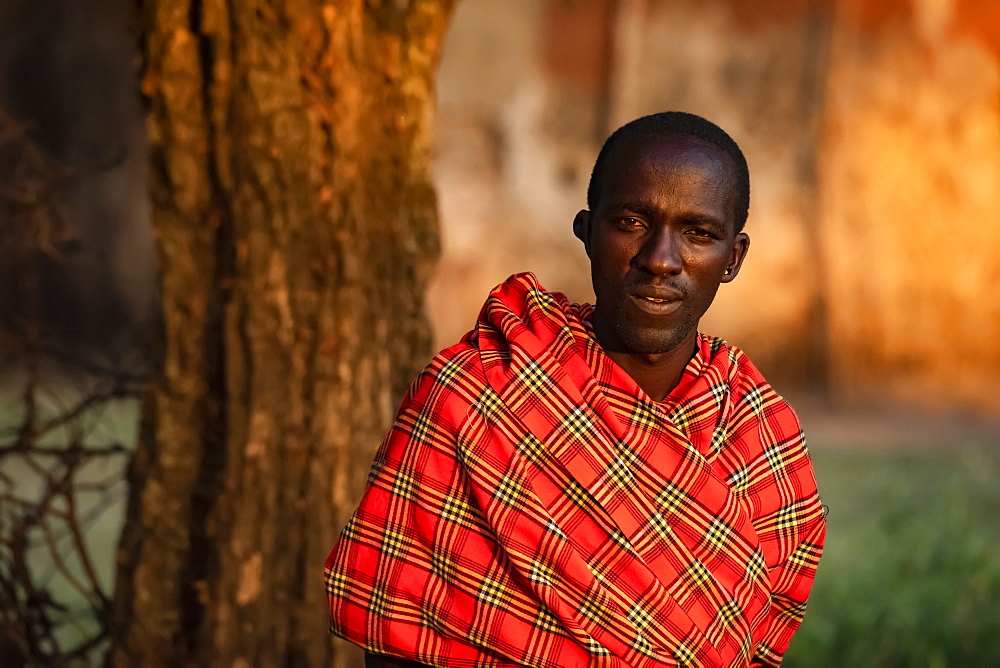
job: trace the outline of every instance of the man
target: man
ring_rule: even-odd
[[[327,561],[332,631],[368,649],[369,666],[461,666],[612,667],[777,665],[801,620],[824,540],[825,524],[811,464],[796,417],[740,350],[696,331],[719,286],[736,278],[750,243],[743,229],[749,207],[749,177],[744,156],[727,133],[700,117],[672,112],[640,118],[613,133],[597,158],[588,192],[588,206],[572,224],[591,261],[596,306],[570,304],[562,294],[545,292],[530,273],[514,276],[491,292],[475,327],[460,343],[440,353],[416,380],[374,462],[366,494]]]

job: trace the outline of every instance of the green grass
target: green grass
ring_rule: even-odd
[[[1000,666],[1000,443],[983,444],[916,452],[865,452],[812,448],[822,497],[829,508],[827,541],[804,624],[795,637],[783,664],[786,668],[877,667]]]

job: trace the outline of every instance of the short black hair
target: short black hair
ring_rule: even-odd
[[[587,191],[588,208],[593,210],[599,198],[605,164],[612,151],[618,146],[632,139],[647,139],[660,136],[675,135],[689,136],[711,144],[729,156],[732,162],[733,174],[736,184],[736,196],[733,213],[736,233],[742,231],[748,216],[750,195],[750,179],[746,159],[736,142],[723,130],[713,123],[697,115],[676,111],[668,111],[645,116],[632,121],[617,129],[605,142],[595,162]]]

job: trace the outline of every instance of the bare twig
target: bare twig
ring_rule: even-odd
[[[0,258],[16,267],[17,286],[26,308],[18,316],[17,326],[0,332],[5,351],[16,361],[17,374],[5,374],[6,378],[20,377],[16,406],[3,406],[18,418],[0,430],[0,656],[17,656],[29,665],[64,665],[71,661],[100,662],[97,654],[107,644],[110,597],[85,533],[125,494],[124,467],[129,449],[114,438],[95,433],[95,429],[123,399],[137,399],[145,381],[141,373],[124,371],[126,365],[96,364],[41,345],[37,327],[38,261],[41,254],[58,256],[69,235],[54,203],[66,172],[28,140],[27,128],[0,112]],[[74,370],[72,376],[86,379],[87,388],[67,396],[66,382],[49,380],[43,370],[43,359]],[[93,471],[95,462],[115,464],[111,472]]]

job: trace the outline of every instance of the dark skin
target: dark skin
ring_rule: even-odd
[[[597,299],[593,321],[596,339],[608,355],[631,376],[647,395],[660,402],[678,383],[695,350],[698,322],[712,302],[719,286],[736,278],[749,246],[749,235],[736,232],[733,208],[735,183],[729,157],[715,146],[688,136],[667,135],[624,144],[611,153],[593,210],[579,212],[574,221],[574,234],[583,241],[591,262],[591,273]]]

